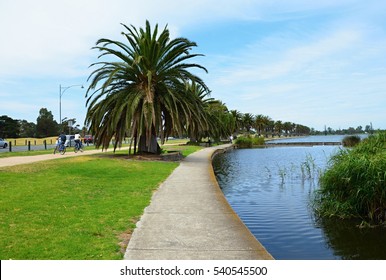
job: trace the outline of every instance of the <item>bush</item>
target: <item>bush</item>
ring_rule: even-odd
[[[264,138],[259,137],[255,137],[253,138],[250,136],[240,136],[235,140],[235,144],[238,145],[239,148],[251,148],[254,146],[264,145],[265,143]]]
[[[363,141],[351,150],[342,150],[332,157],[328,167],[320,179],[320,188],[315,199],[317,210],[321,216],[355,217],[359,217],[363,219],[381,223],[385,221],[386,215],[386,133],[382,133],[375,136],[371,136],[367,139]]]
[[[362,139],[358,136],[346,136],[342,141],[342,145],[345,147],[353,147],[359,144],[361,140]]]
[[[265,145],[265,141],[263,137],[254,136],[256,137],[252,138],[253,145],[257,146],[264,145]]]

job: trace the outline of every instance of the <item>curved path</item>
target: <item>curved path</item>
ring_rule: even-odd
[[[179,260],[239,259],[243,260],[252,259],[274,259],[255,238],[230,207],[216,181],[211,163],[211,157],[216,150],[233,148],[230,144],[203,149],[188,156],[180,164],[154,194],[150,204],[145,210],[132,235],[125,254],[124,259]]]

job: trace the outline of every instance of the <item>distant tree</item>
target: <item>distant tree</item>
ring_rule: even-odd
[[[32,122],[28,122],[27,120],[20,120],[18,121],[20,130],[19,137],[25,138],[28,137],[36,137],[36,124]]]
[[[14,138],[18,137],[19,131],[19,126],[18,121],[11,118],[5,115],[1,116],[0,117],[0,137],[3,138]]]
[[[274,130],[279,137],[281,136],[283,128],[283,122],[279,120],[277,121],[275,121],[274,124]]]
[[[295,130],[297,135],[309,135],[311,131],[312,130],[308,127],[300,124],[297,124]]]
[[[242,118],[242,120],[243,126],[246,131],[246,132],[250,132],[255,122],[255,120],[253,114],[249,113],[245,113]]]
[[[227,107],[222,101],[218,100],[213,100],[208,103],[207,111],[209,122],[209,129],[206,135],[208,137],[212,137],[216,143],[222,139],[228,139],[230,135],[234,132],[235,125],[235,121],[233,115],[229,112]]]
[[[58,135],[59,131],[58,130],[58,124],[54,119],[52,112],[47,110],[46,108],[41,108],[39,112],[39,115],[37,119],[36,132],[36,136],[40,138],[45,137]]]
[[[288,136],[292,131],[292,123],[290,122],[284,122],[283,124],[283,128],[285,131],[285,135]]]
[[[257,115],[256,115],[255,119],[254,128],[255,128],[257,132],[259,137],[261,136],[261,132],[264,131],[265,127],[266,126],[268,117],[261,114]]]
[[[237,110],[231,110],[230,112],[232,115],[234,122],[234,129],[233,133],[236,137],[238,133],[239,133],[243,126],[242,120],[243,116],[243,114]]]
[[[356,133],[363,133],[363,127],[359,125],[356,129]]]
[[[346,130],[346,134],[355,134],[356,132],[355,128],[351,127],[350,127]]]

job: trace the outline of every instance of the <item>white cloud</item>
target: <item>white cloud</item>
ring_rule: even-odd
[[[120,23],[132,24],[137,27],[143,27],[146,19],[162,28],[167,24],[173,37],[188,34],[202,35],[202,40],[210,42],[215,50],[205,56],[201,63],[211,71],[203,77],[213,91],[212,96],[223,100],[229,107],[245,112],[259,113],[263,110],[274,118],[277,110],[281,112],[279,116],[300,116],[301,106],[308,106],[301,111],[317,112],[319,106],[327,107],[327,102],[336,97],[340,104],[349,104],[345,98],[349,92],[359,95],[364,93],[376,98],[375,92],[382,92],[385,75],[386,47],[384,14],[386,2],[376,1],[342,0],[312,1],[305,0],[239,1],[228,0],[219,2],[203,0],[192,1],[160,0],[134,2],[122,0],[68,0],[60,2],[49,0],[1,0],[0,5],[0,32],[2,39],[0,57],[0,96],[12,94],[21,103],[39,101],[39,109],[46,106],[57,116],[57,97],[59,84],[68,85],[84,83],[90,72],[89,65],[96,61],[97,53],[90,50],[99,38],[121,39],[120,34],[123,29]],[[230,22],[236,26],[241,22],[247,22],[257,30],[227,35],[233,36],[236,48],[224,50],[223,45],[216,45],[211,35],[205,32],[210,24],[221,30],[222,24]],[[71,115],[77,114],[77,119],[83,119],[85,110],[83,94],[71,91],[64,97],[63,104]],[[374,105],[359,99],[354,99],[366,108]],[[264,33],[259,31],[265,26],[276,27]],[[249,39],[238,43],[241,33]],[[334,108],[348,107],[334,104]],[[0,111],[6,112],[3,103]],[[288,106],[291,101],[298,105]],[[277,100],[278,95],[283,101]],[[37,115],[38,110],[32,114]]]

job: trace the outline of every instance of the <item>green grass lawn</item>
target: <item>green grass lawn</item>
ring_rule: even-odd
[[[80,156],[75,158],[65,158],[25,165],[4,168],[0,169],[1,182],[0,187],[0,259],[73,259],[77,260],[106,259],[123,259],[122,247],[118,244],[123,241],[132,230],[149,202],[153,191],[162,183],[179,163],[167,162],[137,161],[125,160],[121,157]]]
[[[54,150],[54,148],[50,148],[46,150],[34,150],[35,146],[34,148],[33,146],[31,151],[22,151],[4,152],[0,153],[0,158],[10,157],[21,156],[30,156],[35,155],[52,154]],[[168,140],[162,148],[166,150],[170,150],[173,147],[177,147],[180,145],[184,145],[187,141],[187,139],[174,139],[172,140]],[[94,150],[96,149],[94,145],[90,145],[88,146],[84,144],[84,150]],[[67,152],[73,153],[73,147],[67,147]],[[127,149],[130,145],[126,143],[121,146]],[[113,148],[113,144],[112,146],[111,144],[109,148]],[[186,150],[186,148],[182,148],[180,149]],[[119,152],[119,148],[118,147],[117,152]],[[133,147],[132,149],[132,154],[133,152]]]

